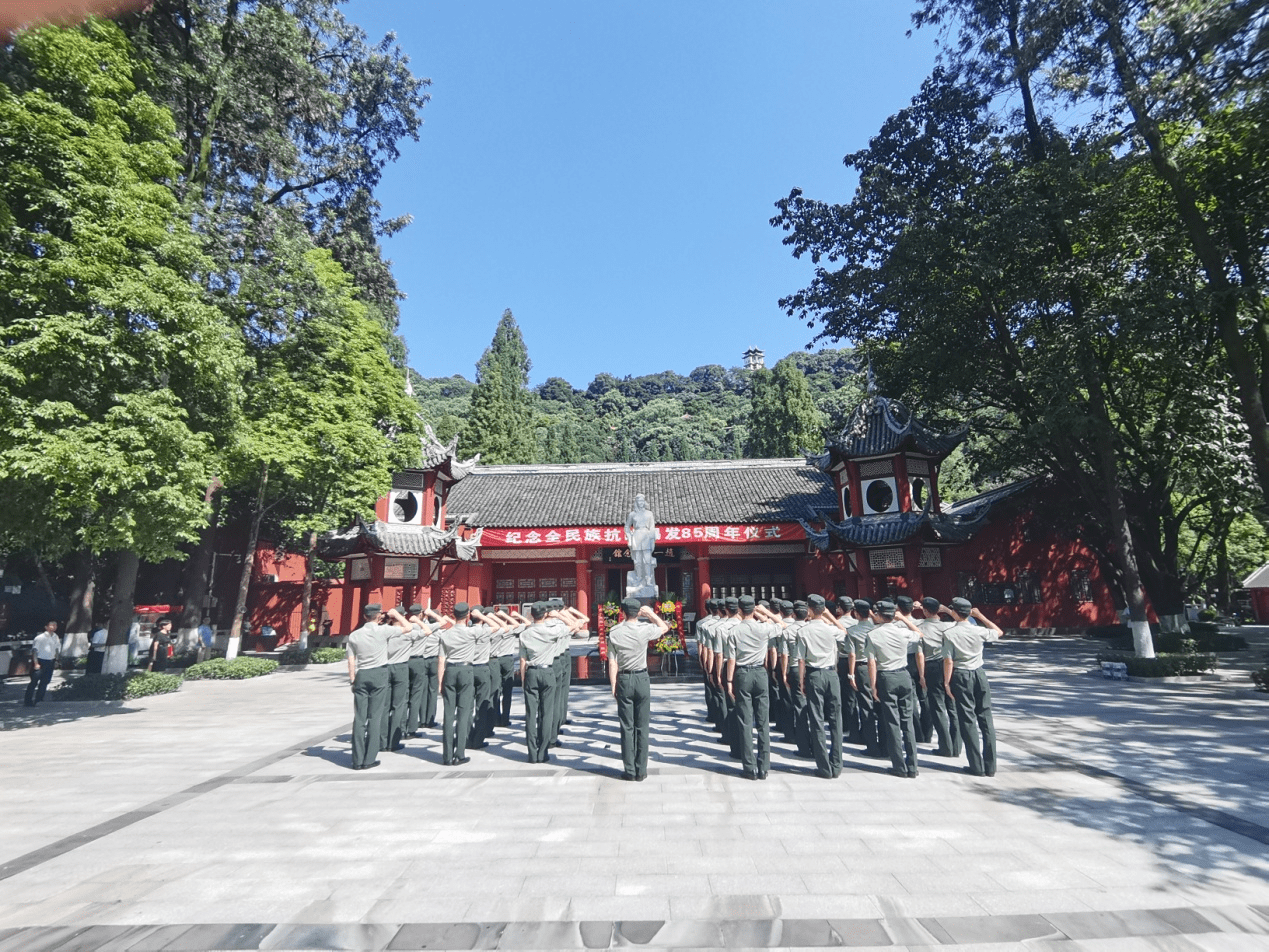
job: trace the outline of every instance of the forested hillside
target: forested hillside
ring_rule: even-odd
[[[652,461],[737,458],[755,454],[747,452],[752,442],[751,411],[755,371],[709,363],[684,374],[671,370],[640,376],[600,373],[580,389],[556,376],[527,392],[533,420],[525,439],[531,442],[534,462]],[[838,428],[863,396],[862,372],[851,349],[829,349],[816,353],[796,352],[785,357],[802,373],[821,418],[819,427]],[[444,440],[458,433],[461,452],[473,452],[476,448],[469,421],[476,384],[462,376],[427,378],[414,374],[411,381],[424,418]],[[805,446],[807,450],[819,450],[822,444]]]

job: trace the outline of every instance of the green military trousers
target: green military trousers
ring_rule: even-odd
[[[405,726],[405,734],[412,734],[421,727],[430,726],[435,717],[437,686],[437,673],[438,657],[411,657],[408,662],[409,676],[408,713]]]
[[[354,719],[351,738],[353,767],[359,768],[373,762],[380,749],[380,741],[385,732],[388,692],[388,668],[382,667],[357,670],[352,688],[354,699]]]
[[[925,668],[926,694],[927,701],[925,712],[930,722],[927,737],[932,732],[938,739],[937,755],[948,757],[960,757],[962,747],[955,702],[947,696],[945,689],[943,663],[942,659],[931,659],[926,661]]]
[[[567,719],[568,713],[568,704],[571,685],[572,663],[571,652],[566,648],[557,660],[556,675],[555,716],[552,741],[557,742],[562,726]]]
[[[510,715],[514,685],[515,671],[518,665],[518,658],[514,655],[498,656],[499,670],[499,678],[497,686],[497,695],[499,703],[495,708],[495,713],[500,726],[510,726]]]
[[[616,697],[620,730],[623,770],[625,777],[642,780],[646,777],[648,756],[648,740],[650,717],[650,680],[647,670],[618,672]]]
[[[401,744],[406,720],[410,678],[408,661],[386,665],[389,682],[388,713],[380,749],[394,750]]]
[[[769,707],[768,678],[766,668],[761,665],[736,667],[733,682],[733,691],[735,698],[734,720],[735,740],[738,747],[744,772],[748,776],[765,776],[770,766]],[[756,731],[757,737],[757,749],[755,753],[754,737]]]
[[[989,684],[985,673],[981,668],[972,670],[955,668],[952,673],[950,686],[955,700],[959,728],[969,766],[969,772],[976,775],[994,776],[996,769],[996,742]],[[979,742],[980,729],[982,736],[980,749]]]
[[[877,706],[868,687],[869,681],[867,661],[857,659],[855,667],[855,683],[854,700],[858,742],[865,746],[867,755],[873,757],[883,756],[884,744],[881,734]]]
[[[473,666],[469,664],[447,664],[442,688],[444,699],[442,750],[444,764],[449,765],[464,757],[471,725],[474,696],[474,683]]]
[[[525,704],[525,732],[529,763],[539,763],[547,761],[549,757],[551,715],[554,709],[556,688],[555,672],[552,665],[539,667],[527,666],[523,688]]]
[[[476,749],[484,746],[490,721],[489,714],[492,708],[493,681],[488,662],[472,664],[474,696],[470,730],[467,745]]]
[[[809,668],[806,677],[807,704],[809,711],[809,739],[811,750],[816,762],[818,775],[827,778],[839,777],[842,769],[842,749],[843,737],[840,681],[836,670],[828,668]],[[826,729],[830,742],[826,742]]]
[[[889,754],[894,770],[914,777],[917,773],[917,745],[915,729],[915,691],[911,676],[905,667],[897,670],[877,672],[877,691],[879,698],[877,714],[885,741],[885,749]]]

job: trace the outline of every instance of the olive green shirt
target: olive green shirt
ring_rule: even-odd
[[[797,634],[799,656],[810,668],[834,668],[838,657],[838,637],[841,633],[837,627],[821,619],[811,619],[802,624]]]
[[[439,643],[435,633],[443,624],[439,622],[423,622],[414,624],[414,632],[417,638],[413,641],[410,657],[414,658],[421,657],[435,657],[439,649]]]
[[[729,629],[727,636],[728,646],[725,653],[729,660],[734,660],[737,666],[747,666],[764,665],[773,639],[782,629],[778,625],[749,618],[740,621]]]
[[[496,633],[492,639],[491,656],[500,658],[519,655],[519,637],[528,626],[524,625],[518,625],[507,631]]]
[[[740,616],[724,616],[714,628],[715,649],[716,653],[721,655],[726,660],[732,660],[733,656],[730,654],[731,644],[729,635],[733,627],[740,622]]]
[[[474,640],[474,651],[471,660],[474,665],[488,664],[491,652],[492,640],[496,633],[494,629],[488,626],[482,624],[471,626]]]
[[[419,629],[412,627],[408,632],[394,629],[394,634],[389,637],[387,646],[388,656],[388,664],[400,664],[408,661],[416,644],[422,641],[423,633]]]
[[[848,635],[854,650],[857,660],[867,658],[867,635],[875,626],[871,619],[856,620],[848,627]]]
[[[566,642],[570,633],[566,625],[556,620],[543,620],[524,628],[519,637],[519,655],[530,667],[541,668],[550,667],[558,653],[557,647],[561,641]]]
[[[798,636],[802,627],[809,623],[809,619],[798,619],[796,617],[785,626],[782,633],[785,644],[785,653],[788,658],[788,664],[791,669],[795,666],[797,661],[803,658],[802,649]]]
[[[396,626],[367,623],[349,635],[346,646],[348,657],[355,659],[358,670],[367,670],[388,665],[388,652],[389,638],[401,632]]]
[[[440,653],[448,663],[455,664],[472,663],[475,656],[478,628],[469,625],[457,624],[447,629],[443,629],[438,632]]]
[[[619,671],[635,671],[646,670],[648,645],[659,638],[661,634],[660,627],[648,621],[628,620],[615,625],[608,633],[608,651],[610,659],[615,660]]]
[[[943,631],[943,656],[952,658],[954,667],[969,670],[977,670],[983,666],[983,642],[999,640],[1000,636],[996,631],[981,625],[970,625],[968,621],[955,623]]]
[[[920,644],[926,660],[941,660],[943,656],[944,632],[956,623],[932,618],[927,618],[917,625],[921,630]]]
[[[876,661],[878,668],[883,671],[901,670],[906,668],[908,645],[919,639],[919,634],[897,620],[876,626],[868,632],[866,645],[868,657]]]

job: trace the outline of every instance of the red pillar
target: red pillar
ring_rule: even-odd
[[[576,609],[583,614],[589,617],[590,609],[591,576],[589,560],[578,559],[575,563]]]
[[[706,601],[712,597],[712,590],[710,566],[710,560],[708,556],[700,555],[697,560],[697,600],[694,610],[699,614],[703,615]]]

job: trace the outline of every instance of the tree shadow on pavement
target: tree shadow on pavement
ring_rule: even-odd
[[[7,731],[48,726],[90,718],[104,717],[138,712],[140,708],[128,707],[126,701],[56,701],[52,693],[41,703],[34,707],[26,707],[23,702],[23,695],[19,693],[14,697],[8,696],[0,697],[0,731]]]

